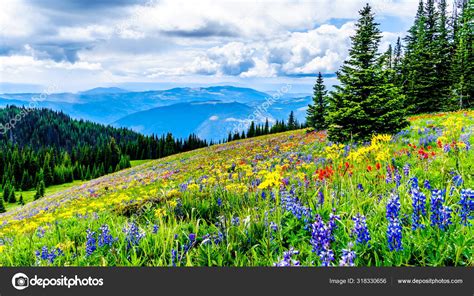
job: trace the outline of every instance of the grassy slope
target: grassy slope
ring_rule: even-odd
[[[51,248],[59,247],[66,253],[54,260],[54,265],[218,265],[251,266],[271,265],[280,259],[283,252],[291,246],[301,251],[297,258],[304,265],[320,264],[320,259],[312,252],[310,228],[314,219],[299,219],[281,206],[283,196],[297,197],[301,204],[295,203],[297,207],[306,207],[327,222],[334,207],[340,218],[333,236],[337,239],[329,245],[335,254],[337,264],[342,252],[354,238],[350,233],[354,225],[352,219],[358,212],[366,216],[371,238],[370,245],[355,245],[356,265],[398,266],[403,265],[473,265],[474,230],[469,226],[461,226],[458,214],[460,189],[473,187],[474,158],[472,150],[467,151],[460,145],[448,153],[437,147],[436,140],[452,137],[458,141],[462,135],[472,141],[473,111],[467,113],[421,116],[412,119],[412,126],[390,143],[384,143],[364,157],[345,158],[343,149],[328,148],[324,133],[289,132],[219,145],[148,162],[56,193],[1,215],[2,225],[0,236],[9,246],[0,247],[0,263],[4,265],[37,265],[34,252],[44,246]],[[421,220],[426,229],[411,231],[411,213],[410,178],[416,177],[422,182],[428,179],[433,188],[446,189],[453,193],[446,196],[445,204],[453,209],[452,224],[446,232],[430,225],[429,211]],[[393,189],[400,195],[403,230],[402,251],[394,252],[387,250],[385,206]],[[113,237],[119,238],[109,247],[101,247],[90,256],[86,256],[86,229],[97,231],[102,224],[107,224]],[[404,165],[410,164],[409,176],[401,175],[400,186],[385,180],[389,162],[401,171]],[[144,236],[134,248],[126,247],[131,237],[121,230],[131,222],[136,223]],[[429,155],[425,160],[419,149],[406,144],[411,143],[418,145],[426,140],[430,141],[423,151]],[[463,185],[453,188],[453,174],[463,177]],[[428,189],[420,188],[427,196],[429,208],[430,193]],[[192,233],[197,234],[197,239],[192,243],[188,236]],[[171,258],[172,249],[178,253],[177,257]],[[39,264],[47,265],[49,261],[41,260]],[[325,198],[321,206],[320,192]]]
[[[54,194],[68,189],[82,184],[86,181],[74,181],[74,182],[57,185],[51,186],[47,188],[46,187],[45,194],[48,195]],[[34,201],[34,197],[36,193],[36,190],[30,190],[28,191],[21,191],[23,192],[17,191],[15,192],[17,200],[19,200],[20,194],[23,194],[24,204]],[[5,207],[7,211],[14,209],[21,206],[17,203],[9,203],[5,202]],[[1,198],[4,198],[3,197],[1,193]]]

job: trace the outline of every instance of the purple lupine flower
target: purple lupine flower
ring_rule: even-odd
[[[145,233],[139,229],[139,227],[133,222],[127,224],[127,226],[123,228],[123,231],[126,235],[127,249],[128,249],[136,245],[138,245],[141,240],[145,235]]]
[[[440,212],[441,220],[439,226],[443,231],[446,231],[448,228],[452,223],[451,219],[452,217],[452,210],[451,208],[447,206],[443,206]]]
[[[419,182],[417,177],[414,177],[410,179],[411,188],[419,188]]]
[[[270,222],[270,229],[275,232],[278,230],[278,226],[275,222],[271,221],[273,222]]]
[[[410,166],[409,164],[405,164],[403,167],[403,169],[404,175],[408,177],[410,174]]]
[[[386,218],[389,219],[397,219],[399,218],[400,208],[401,208],[399,196],[397,194],[391,193],[391,196],[387,204],[386,209]]]
[[[159,226],[156,224],[154,224],[153,227],[152,233],[155,234],[157,234],[159,230]]]
[[[334,235],[334,231],[337,227],[337,221],[340,221],[340,216],[335,214],[336,213],[336,209],[334,207],[331,214],[330,212],[328,224],[328,229],[330,233],[331,242],[335,240]]]
[[[299,199],[295,196],[294,197],[294,192],[290,191],[289,193],[285,191],[281,191],[281,205],[284,210],[291,213],[297,218],[301,220],[303,217],[306,221],[307,220],[312,217],[312,215],[311,210],[307,207],[303,206],[303,205]]]
[[[321,204],[321,207],[324,203],[324,194],[322,190],[319,190],[318,193],[318,202],[320,206]]]
[[[326,267],[331,265],[332,261],[336,260],[335,259],[334,256],[334,252],[330,249],[328,244],[324,246],[319,255],[322,265]]]
[[[453,180],[452,178],[453,184],[455,187],[459,187],[463,184],[463,180],[461,175],[454,175]]]
[[[178,256],[177,251],[174,249],[172,249],[171,252],[171,265],[174,267],[176,267]]]
[[[313,247],[313,252],[314,252],[319,255],[323,248],[331,242],[331,232],[329,228],[327,227],[322,218],[320,215],[316,215],[315,220],[316,221],[312,224],[311,233],[311,244]]]
[[[413,189],[411,190],[412,200],[413,211],[412,218],[412,230],[415,230],[419,228],[424,228],[424,225],[420,223],[421,216],[425,216],[426,214],[426,198],[425,194],[417,189]]]
[[[342,254],[341,258],[339,262],[339,266],[348,266],[352,267],[356,265],[355,264],[354,261],[356,257],[356,253],[352,250],[353,244],[351,243],[349,243],[348,248],[342,250]]]
[[[369,242],[371,238],[368,229],[366,221],[366,217],[365,217],[359,213],[351,220],[353,220],[355,224],[353,230],[352,228],[352,233],[356,238],[356,242],[359,244],[365,244]]]
[[[401,185],[401,181],[402,177],[399,172],[398,169],[395,169],[394,176],[394,180],[396,184],[397,188],[398,187]]]
[[[90,256],[93,254],[97,247],[96,248],[96,243],[95,232],[89,229],[85,232],[87,233],[86,238],[86,256]]]
[[[387,230],[387,234],[388,246],[390,251],[398,251],[402,250],[402,227],[400,222],[399,219],[389,219],[389,222]]]
[[[431,190],[432,188],[429,180],[425,180],[424,183],[424,188],[428,190]]]
[[[113,237],[110,233],[109,226],[106,224],[105,224],[100,227],[100,232],[98,238],[98,245],[99,247],[108,246],[112,246],[112,244],[118,239]]]
[[[51,250],[49,250],[47,246],[43,246],[41,250],[41,253],[40,251],[36,251],[36,256],[38,260],[45,260],[49,261],[49,263],[53,264],[55,259],[60,256],[64,254],[62,250],[59,248],[51,248]]]
[[[391,171],[387,171],[386,175],[386,179],[385,179],[387,184],[391,183],[393,181],[392,176],[392,175]]]
[[[440,227],[442,222],[441,211],[443,207],[444,198],[443,197],[443,191],[439,190],[433,190],[430,202],[431,222],[431,226],[436,226]]]
[[[283,259],[273,265],[276,267],[283,267],[300,266],[300,262],[292,258],[294,256],[299,254],[299,251],[295,250],[292,246],[289,250],[283,253]]]
[[[392,193],[389,201],[386,207],[386,217],[388,221],[387,234],[388,246],[390,251],[397,251],[402,250],[402,228],[399,215],[400,213],[400,203],[399,196],[393,193]]]
[[[236,216],[237,217],[233,217],[231,220],[231,224],[234,226],[239,226],[240,224],[240,218]]]
[[[462,189],[461,192],[460,202],[459,203],[461,207],[459,214],[461,218],[461,224],[465,226],[471,225],[468,219],[472,219],[471,212],[473,212],[474,210],[474,190],[470,189]]]

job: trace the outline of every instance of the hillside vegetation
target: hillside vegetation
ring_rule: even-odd
[[[57,266],[116,266],[287,266],[292,265],[323,266],[340,265],[374,266],[473,266],[474,231],[472,226],[474,158],[471,143],[473,139],[474,110],[411,117],[409,126],[396,135],[376,135],[365,145],[341,145],[328,142],[325,133],[301,130],[231,142],[147,162],[142,165],[108,175],[45,197],[0,215],[0,264],[4,266],[52,265]]]

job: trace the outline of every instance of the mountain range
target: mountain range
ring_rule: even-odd
[[[145,134],[162,134],[170,132],[179,137],[186,137],[193,132],[203,139],[212,140],[222,140],[234,128],[251,116],[256,110],[260,110],[255,121],[263,123],[267,117],[271,123],[277,120],[286,119],[291,111],[295,112],[296,118],[300,121],[304,120],[306,108],[312,97],[299,94],[296,98],[287,93],[265,109],[265,102],[272,95],[249,88],[243,88],[231,86],[216,86],[203,88],[178,88],[138,92],[134,92],[119,88],[98,88],[76,93],[56,93],[47,95],[38,93],[4,94],[0,95],[0,108],[7,105],[26,106],[32,106],[33,98],[43,98],[34,104],[35,107],[46,108],[67,113],[71,117],[119,127],[126,127]]]

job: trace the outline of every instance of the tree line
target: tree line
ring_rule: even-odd
[[[299,123],[295,116],[293,111],[291,111],[288,118],[287,123],[283,120],[276,120],[274,124],[270,124],[268,118],[266,120],[264,124],[257,124],[253,121],[250,122],[249,126],[246,131],[231,133],[233,132],[229,132],[228,136],[225,142],[230,142],[232,141],[244,139],[256,137],[264,135],[279,133],[293,130],[302,129],[306,127],[306,123]]]
[[[457,0],[450,15],[448,11],[446,1],[420,0],[414,23],[403,40],[399,37],[394,47],[390,46],[383,54],[379,52],[381,36],[379,25],[375,22],[371,7],[368,3],[359,13],[360,17],[356,25],[356,33],[351,38],[351,46],[348,57],[336,75],[341,84],[334,87],[334,91],[328,93],[324,84],[323,75],[319,73],[313,92],[313,103],[307,108],[307,126],[320,130],[327,129],[330,139],[337,142],[366,141],[375,133],[396,133],[407,125],[406,116],[412,114],[448,111],[473,107],[474,80],[473,76],[474,54],[472,49],[473,37],[472,19],[473,15],[473,5],[466,0]]]
[[[44,187],[71,182],[75,180],[90,180],[126,168],[130,167],[130,160],[154,159],[211,145],[214,143],[199,139],[196,135],[191,135],[186,139],[175,139],[171,133],[160,136],[145,136],[127,129],[101,125],[87,121],[73,119],[63,113],[45,109],[28,109],[11,106],[0,109],[0,122],[7,122],[22,112],[27,112],[27,116],[16,122],[15,127],[0,136],[0,192],[3,192],[3,200],[7,202],[18,202],[14,191],[36,189],[38,198],[44,195]]]

